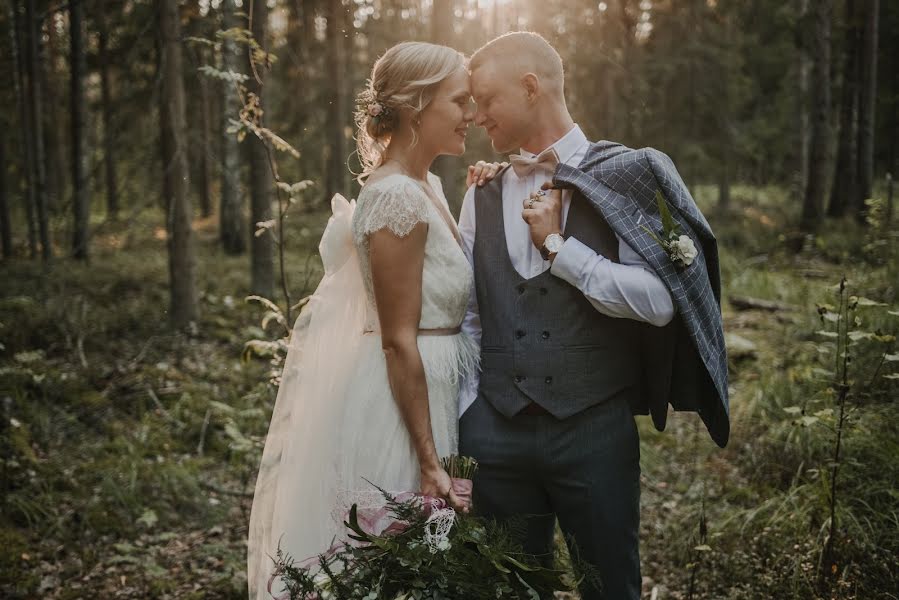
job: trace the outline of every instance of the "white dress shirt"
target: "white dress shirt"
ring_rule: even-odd
[[[670,322],[674,315],[674,303],[667,288],[644,259],[616,234],[619,244],[619,263],[614,262],[572,237],[568,237],[553,261],[544,261],[531,239],[529,227],[522,217],[523,201],[546,181],[551,180],[553,173],[541,164],[530,175],[520,179],[511,167],[504,172],[502,196],[505,238],[510,258],[515,269],[524,279],[530,279],[550,269],[551,273],[579,289],[599,312],[614,318],[629,318],[661,326]],[[570,131],[552,145],[561,162],[575,167],[582,161],[589,147],[589,141],[576,124]],[[467,258],[473,265],[473,248],[476,230],[475,185],[468,189],[464,198],[459,221],[459,230]],[[480,343],[481,327],[476,295],[473,289],[466,315],[461,329]],[[459,416],[476,400],[479,378],[476,373],[460,386]],[[572,195],[572,190],[562,190],[562,227],[564,231]],[[536,155],[522,149],[519,154],[530,158]]]

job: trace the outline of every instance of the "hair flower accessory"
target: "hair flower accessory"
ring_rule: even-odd
[[[378,102],[373,102],[368,105],[367,110],[369,116],[373,117],[377,117],[384,112],[384,107]]]

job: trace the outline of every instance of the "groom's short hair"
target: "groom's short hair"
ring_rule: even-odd
[[[495,61],[517,67],[522,73],[533,72],[545,83],[558,88],[560,94],[564,86],[564,72],[562,59],[558,53],[542,35],[533,32],[519,31],[504,34],[492,40],[473,53],[469,61],[469,70],[473,72],[485,63]]]

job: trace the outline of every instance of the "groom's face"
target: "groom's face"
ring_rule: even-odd
[[[477,106],[475,124],[484,128],[491,140],[494,150],[500,153],[510,153],[518,150],[527,136],[532,117],[530,113],[531,106],[527,101],[527,92],[515,68],[503,68],[498,62],[485,62],[471,73],[472,94]]]

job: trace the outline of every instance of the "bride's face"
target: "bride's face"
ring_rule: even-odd
[[[455,73],[442,81],[439,85],[432,100],[420,115],[419,137],[420,142],[432,145],[436,154],[461,155],[465,149],[465,141],[467,130],[474,117],[474,108],[472,104],[468,72],[461,66]]]

